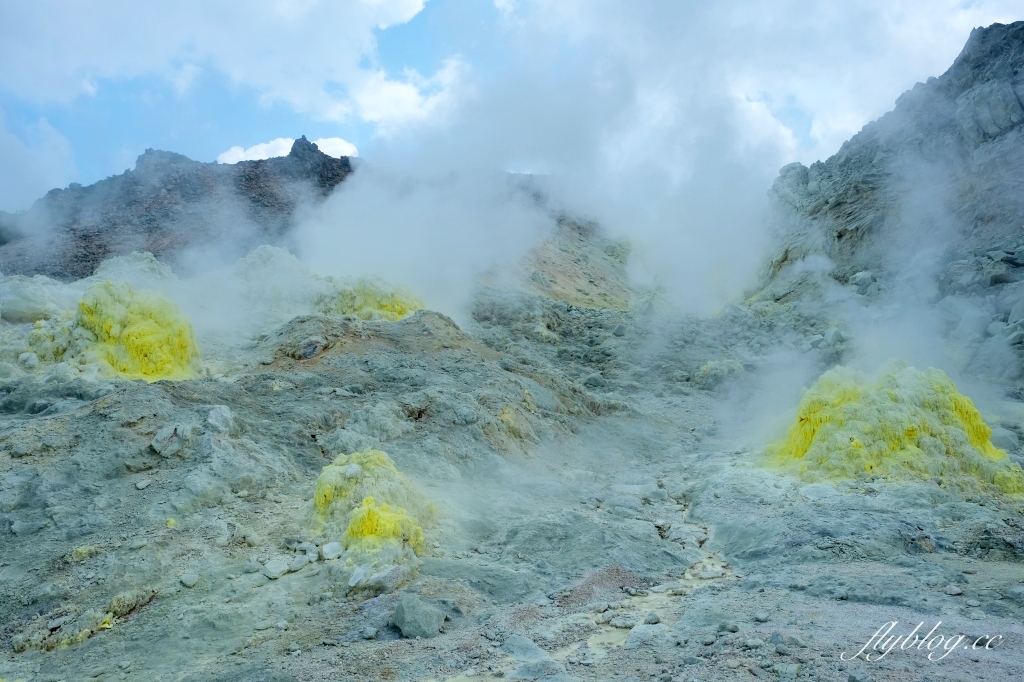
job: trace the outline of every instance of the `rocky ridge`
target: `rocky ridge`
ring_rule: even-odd
[[[203,244],[234,244],[246,250],[260,243],[280,241],[290,227],[298,204],[322,199],[354,170],[350,158],[330,158],[304,137],[296,140],[288,156],[233,164],[201,163],[179,154],[149,149],[138,158],[135,168],[87,187],[76,184],[49,192],[24,213],[0,215],[0,272],[9,275],[43,275],[64,281],[88,277],[102,260],[136,251],[148,251],[164,261],[173,261],[183,250]]]

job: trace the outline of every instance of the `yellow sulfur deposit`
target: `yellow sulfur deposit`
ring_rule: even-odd
[[[389,545],[409,546],[417,555],[424,550],[422,526],[432,521],[436,514],[434,506],[411,480],[399,471],[388,455],[382,451],[370,449],[362,452],[338,456],[333,463],[325,467],[318,478],[313,501],[316,531],[321,534],[326,527],[341,536],[347,549],[375,552]]]
[[[316,300],[315,306],[318,311],[327,314],[353,315],[367,320],[381,318],[395,322],[424,307],[424,303],[410,291],[403,287],[390,285],[377,278],[368,278],[360,279],[350,286],[343,285],[330,278],[326,278],[333,286],[329,292],[319,295]]]
[[[152,382],[163,379],[186,379],[192,377],[198,368],[199,354],[189,322],[171,301],[158,293],[137,291],[127,283],[103,281],[88,289],[79,302],[77,314],[67,313],[37,322],[28,339],[28,346],[41,360],[55,362],[74,360],[83,365],[96,364],[108,367],[121,376]]]
[[[33,629],[15,636],[12,641],[13,650],[20,653],[32,649],[48,651],[81,643],[103,630],[111,629],[115,623],[115,619],[124,617],[153,600],[156,595],[156,591],[143,589],[119,594],[113,598],[105,608],[93,609],[76,618],[73,622],[66,623],[51,631],[49,626]],[[36,623],[41,626],[47,623],[46,619],[42,619]]]
[[[94,546],[80,546],[73,550],[70,555],[72,561],[80,562],[92,557],[101,552],[101,548]]]
[[[402,508],[393,508],[387,504],[379,504],[371,497],[366,497],[360,506],[355,509],[344,535],[346,549],[357,547],[372,551],[380,548],[382,544],[390,540],[396,540],[406,544],[418,555],[422,554],[424,547],[423,531],[421,526],[408,516],[408,512]]]
[[[993,488],[1007,494],[1024,493],[1024,471],[990,442],[991,431],[970,399],[960,393],[944,371],[932,368],[922,372],[903,364],[873,382],[859,372],[837,366],[821,376],[814,386],[804,392],[796,419],[784,439],[766,448],[770,464],[794,471],[807,481],[850,479],[867,476],[888,479],[940,479],[942,485],[962,489]]]
[[[106,281],[97,284],[88,290],[79,303],[78,324],[91,332],[96,340],[90,351],[112,367],[123,376],[153,381],[164,379],[186,379],[193,376],[199,356],[190,324],[177,307],[169,299],[152,292],[136,292],[129,284]]]

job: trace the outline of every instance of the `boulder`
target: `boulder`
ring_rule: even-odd
[[[393,624],[398,627],[404,637],[411,638],[432,638],[438,634],[446,618],[445,614],[439,609],[424,602],[414,594],[405,594],[396,607],[392,619]]]

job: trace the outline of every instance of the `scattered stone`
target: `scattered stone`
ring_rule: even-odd
[[[275,558],[268,561],[262,566],[262,572],[268,579],[275,580],[286,574],[289,570],[289,564],[282,559]]]
[[[287,630],[289,625],[287,620],[281,619],[274,624],[275,628],[279,630]]]
[[[151,448],[163,457],[170,457],[181,451],[191,438],[192,430],[191,426],[176,424],[171,424],[164,427],[157,431],[151,443]]]
[[[19,520],[11,523],[11,532],[19,536],[24,536],[34,534],[48,525],[48,521],[34,521],[28,522]]]
[[[621,337],[625,335],[627,331],[627,327],[623,324],[619,323],[613,330],[612,333],[614,336]]]
[[[510,679],[525,680],[550,680],[553,682],[568,682],[573,679],[566,675],[564,666],[550,658],[546,658],[541,660],[525,662],[509,674]]]
[[[727,668],[734,669],[739,668],[741,664],[740,660],[733,658],[729,658],[731,659],[726,659],[725,663],[724,663]]]
[[[137,550],[141,549],[145,547],[149,544],[149,540],[143,537],[139,537],[132,540],[128,542],[127,547],[130,550]]]
[[[506,639],[501,648],[504,653],[515,660],[522,661],[530,661],[549,660],[549,655],[532,640],[526,637],[519,635],[512,635]]]
[[[628,629],[634,627],[636,623],[636,619],[625,614],[620,614],[613,617],[609,620],[609,625],[616,628],[623,629]]]
[[[223,405],[219,405],[212,408],[209,413],[207,419],[207,423],[213,431],[226,434],[230,431],[234,423],[233,415],[228,407]]]
[[[296,556],[288,566],[288,572],[297,572],[312,562],[307,554],[301,554]]]
[[[73,620],[72,616],[65,616],[57,618],[48,621],[47,625],[47,629],[51,631],[58,629],[65,624]]]
[[[408,576],[407,572],[402,566],[396,565],[391,565],[372,575],[363,582],[362,586],[363,588],[380,594],[394,591],[405,582]]]
[[[798,664],[787,664],[784,663],[773,666],[773,670],[779,675],[780,680],[790,680],[795,679],[800,670],[801,666]]]
[[[255,573],[259,572],[262,568],[262,564],[256,560],[252,560],[245,564],[243,571],[248,574]]]
[[[609,606],[608,602],[596,602],[591,605],[591,610],[596,613],[602,613],[608,610]]]
[[[655,644],[660,640],[664,639],[666,628],[665,624],[651,624],[646,623],[639,624],[632,628],[623,647],[629,649]]]
[[[371,569],[370,564],[365,564],[354,569],[349,579],[348,584],[349,587],[354,587],[360,583],[367,575]]]
[[[19,442],[14,444],[10,454],[12,458],[17,459],[29,456],[34,454],[35,447],[31,443],[25,442]]]
[[[273,621],[269,619],[258,621],[254,624],[254,627],[257,631],[261,631],[269,629],[274,625]]]
[[[180,576],[180,580],[181,584],[188,588],[193,588],[198,582],[200,577],[197,573],[193,572],[186,572]]]
[[[360,633],[363,639],[370,640],[376,638],[378,634],[377,628],[370,626],[366,626]]]
[[[401,599],[395,609],[392,620],[393,624],[398,627],[404,637],[410,638],[432,638],[438,634],[446,618],[445,614],[437,608],[427,604],[414,594],[406,594]]]
[[[759,648],[764,645],[764,641],[759,638],[748,638],[743,640],[742,646],[747,649],[755,649]]]
[[[583,381],[584,386],[591,388],[599,388],[605,386],[605,381],[600,372],[588,375]]]
[[[344,546],[339,542],[330,542],[320,546],[320,553],[324,560],[333,560],[341,557],[344,552]]]
[[[1007,325],[1015,325],[1016,323],[1024,321],[1024,299],[1019,300],[1011,308],[1008,317]]]
[[[963,594],[963,590],[958,586],[953,584],[949,584],[944,590],[945,594],[952,596],[957,596]]]
[[[867,672],[862,670],[852,672],[848,674],[848,682],[873,682],[873,679],[869,676]]]
[[[701,641],[703,645],[708,646],[713,645],[717,641],[717,637],[713,634],[709,634],[704,636]]]
[[[143,479],[135,483],[135,487],[139,490],[144,490],[149,487],[152,483],[152,479]]]
[[[256,531],[249,529],[244,529],[240,535],[244,542],[251,547],[255,547],[263,543],[263,539]]]
[[[969,599],[966,601],[966,605],[970,607],[976,607],[980,606],[980,601],[979,601],[975,599]]]
[[[768,622],[770,618],[770,614],[766,611],[760,610],[755,612],[753,617],[756,622],[763,623]]]
[[[733,622],[725,621],[720,624],[718,628],[719,632],[730,632],[735,633],[739,631],[739,625]]]
[[[660,618],[655,612],[651,612],[647,614],[644,620],[644,624],[656,624],[660,623]]]

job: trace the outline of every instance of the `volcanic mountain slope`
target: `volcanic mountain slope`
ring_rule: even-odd
[[[0,273],[29,275],[40,274],[66,281],[88,277],[102,260],[134,251],[148,251],[165,261],[172,261],[185,248],[209,244],[240,244],[246,248],[280,239],[289,229],[295,209],[301,202],[322,199],[352,172],[351,159],[329,157],[303,137],[295,141],[288,156],[233,164],[200,163],[179,154],[149,149],[138,158],[135,169],[86,187],[76,184],[50,192],[22,214],[0,214]]]
[[[1015,395],[1023,391],[1021,364],[1024,335],[1024,134],[1024,22],[976,29],[949,70],[901,95],[894,108],[846,142],[835,156],[807,167],[797,163],[782,168],[769,195],[781,245],[763,270],[761,287],[752,300],[783,304],[826,300],[825,290],[841,285],[849,292],[846,300],[907,316],[937,305],[940,331],[946,335],[948,351],[962,375],[1000,382]],[[827,266],[807,267],[817,257],[827,257]]]
[[[940,372],[898,366],[874,380],[835,366],[862,343],[825,295],[839,288],[862,309],[882,312],[901,280],[860,256],[898,231],[902,190],[881,185],[846,207],[884,218],[863,229],[849,254],[825,238],[841,213],[814,214],[790,203],[788,245],[760,291],[709,319],[672,315],[640,301],[626,279],[627,248],[589,226],[562,219],[547,243],[527,255],[520,282],[492,281],[476,292],[463,328],[441,314],[331,287],[282,250],[263,245],[234,268],[245,305],[283,305],[289,316],[267,315],[265,328],[209,342],[197,326],[186,381],[130,381],[111,364],[122,350],[116,335],[100,338],[95,319],[122,319],[152,332],[152,313],[174,309],[159,296],[99,282],[46,283],[13,320],[0,319],[0,679],[42,682],[76,679],[263,682],[310,680],[738,680],[1024,680],[1024,499],[1019,491],[1024,404],[1016,397],[989,400],[983,414]],[[1016,28],[997,26],[975,33],[965,52],[971,72],[987,73],[1020,44]],[[900,647],[881,661],[849,660],[884,622],[902,636],[922,622],[930,647]],[[174,281],[170,270],[146,255],[105,262],[98,279],[140,269],[155,289]],[[758,389],[761,379],[802,371],[823,374],[801,400]],[[774,443],[735,414],[744,400],[776,415],[784,427]],[[954,340],[977,350],[997,336],[963,311]],[[946,306],[990,304],[978,292],[1013,284],[966,281]],[[832,257],[835,270],[798,268],[798,249]],[[964,258],[972,268],[1015,267],[1005,252]],[[974,179],[999,194],[1016,176],[990,169]],[[286,280],[295,289],[244,296],[252,281],[264,287]],[[844,195],[864,174],[829,184],[829,196]],[[154,349],[165,337],[137,334]],[[1019,127],[985,142],[1005,144]],[[877,471],[857,466],[887,456]]]
[[[901,265],[890,258],[894,247],[901,256],[912,241],[951,240],[948,260],[970,256],[975,250],[1012,252],[1024,243],[1024,180],[1021,175],[1024,154],[1024,22],[974,30],[964,48],[946,74],[918,84],[899,98],[894,109],[869,125],[843,145],[837,155],[806,167],[796,162],[783,168],[772,189],[781,228],[787,232],[784,246],[769,265],[769,276],[811,253],[825,254],[836,264],[835,277],[844,283],[858,271],[877,270],[880,263],[891,272]],[[989,280],[1018,280],[1016,273],[995,266]],[[1013,257],[1005,260],[1007,267],[1016,267]]]

